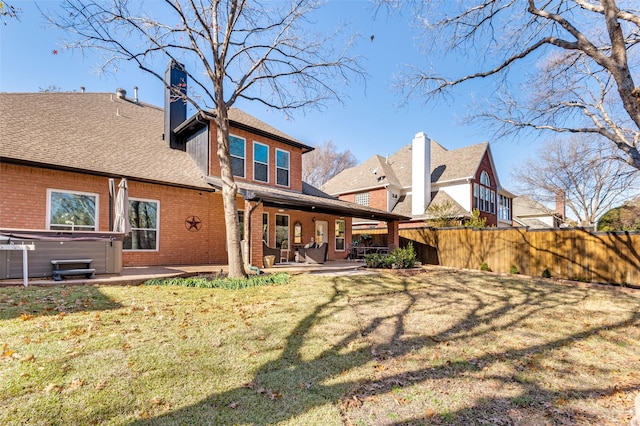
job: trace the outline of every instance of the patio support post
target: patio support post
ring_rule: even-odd
[[[263,209],[263,203],[260,201],[252,206],[250,201],[245,201],[245,212],[249,212],[247,220],[246,238],[249,244],[249,257],[248,259],[251,265],[259,267],[263,267],[262,223]]]
[[[394,249],[399,247],[399,222],[394,220],[394,221],[387,221],[388,237],[388,246],[389,252],[392,252]]]

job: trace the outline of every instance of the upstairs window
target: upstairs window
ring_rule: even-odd
[[[253,176],[254,180],[264,182],[268,182],[269,168],[268,164],[269,162],[269,147],[266,145],[260,143],[254,142],[254,169]]]
[[[276,174],[277,176],[276,181],[277,185],[284,186],[289,186],[290,172],[290,156],[289,152],[277,149],[276,150]]]
[[[500,194],[498,197],[499,198],[498,215],[499,219],[510,221],[511,219],[511,199]]]
[[[485,186],[489,187],[491,186],[491,182],[489,177],[485,170],[481,173],[480,182],[481,184]]]
[[[231,159],[232,171],[234,176],[245,178],[245,140],[241,138],[230,135],[229,138],[229,147]]]
[[[357,204],[365,206],[369,206],[369,192],[361,192],[363,193],[359,193],[355,194],[355,197],[354,202]]]
[[[474,208],[486,213],[496,214],[496,196],[495,192],[491,187],[491,181],[487,172],[483,171],[480,176],[480,184],[475,183],[473,186]]]
[[[97,231],[98,194],[76,192],[48,189],[48,229],[55,230],[82,231]]]

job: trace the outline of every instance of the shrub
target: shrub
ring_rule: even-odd
[[[543,278],[551,278],[551,274],[548,268],[547,268],[541,273],[543,274],[541,274]]]
[[[483,262],[480,267],[480,270],[485,271],[491,271],[491,269],[487,263],[485,262]]]
[[[512,274],[519,274],[519,272],[516,266],[515,265],[511,265],[510,268],[509,273]]]
[[[196,288],[220,288],[224,289],[235,290],[259,286],[276,285],[288,284],[290,278],[289,274],[283,273],[268,275],[258,275],[245,278],[233,279],[235,278],[222,277],[198,276],[185,278],[181,277],[147,280],[143,285],[168,286],[195,287]]]
[[[383,268],[404,269],[413,268],[416,263],[416,256],[415,251],[411,242],[409,242],[406,248],[397,248],[391,253],[387,255],[374,254],[366,255],[365,258],[365,266],[368,268]]]

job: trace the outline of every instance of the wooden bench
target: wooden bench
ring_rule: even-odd
[[[78,275],[84,275],[88,278],[95,278],[95,269],[90,267],[94,259],[66,259],[62,260],[50,260],[53,268],[53,279],[56,281],[61,281],[63,276]],[[72,268],[66,269],[67,266],[72,266]]]

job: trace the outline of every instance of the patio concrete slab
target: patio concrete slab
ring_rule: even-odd
[[[28,286],[80,285],[138,285],[150,279],[184,276],[191,276],[201,274],[213,274],[228,271],[228,265],[224,265],[187,265],[165,266],[131,267],[123,267],[121,274],[97,275],[92,279],[88,279],[82,276],[65,278],[61,281],[54,281],[51,277],[43,278],[29,278]],[[328,261],[323,264],[287,263],[277,264],[270,268],[260,269],[264,273],[286,272],[292,274],[304,274],[339,275],[366,274],[371,272],[364,269],[362,262],[346,261]],[[23,279],[0,279],[0,287],[7,286],[23,286]]]

